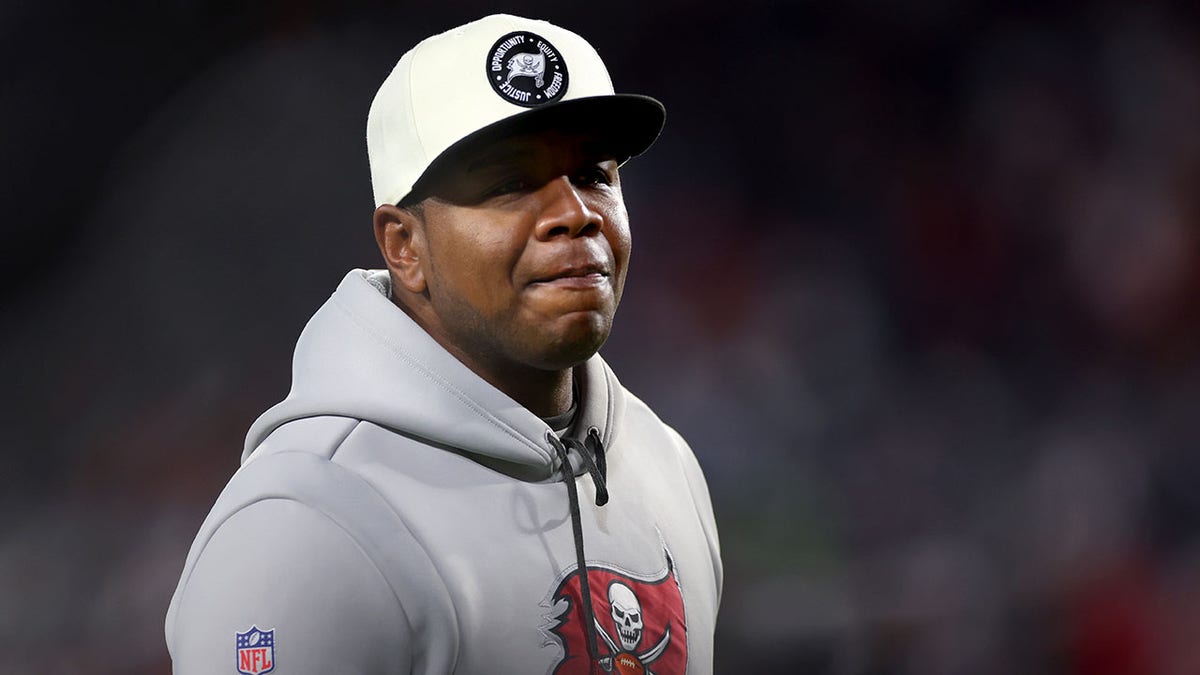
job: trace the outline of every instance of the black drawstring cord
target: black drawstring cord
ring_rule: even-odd
[[[599,435],[598,429],[594,426],[589,428],[586,438],[587,443],[591,450],[598,468],[598,473],[593,471],[592,475],[594,482],[599,475],[598,487],[597,506],[603,506],[608,500],[608,493],[606,484],[607,474],[606,458],[605,449]],[[603,501],[601,501],[600,492],[601,488],[603,491]]]
[[[609,498],[606,482],[606,464],[604,448],[596,428],[591,426],[586,437],[586,451],[584,445],[573,439],[567,439],[566,443],[575,448],[581,456],[589,474],[592,478],[596,489],[596,498],[595,502],[597,506],[603,506],[608,502]]]
[[[576,439],[567,438],[565,442],[548,430],[546,434],[547,440],[554,449],[560,461],[563,481],[567,486],[581,592],[584,626],[588,639],[589,655],[593,664],[599,660],[595,618],[586,563],[577,489],[568,454],[568,446],[578,452],[595,484],[597,493],[596,504],[601,507],[609,500],[605,477],[606,465],[603,445],[596,430],[593,426],[588,432],[587,441],[588,449]]]

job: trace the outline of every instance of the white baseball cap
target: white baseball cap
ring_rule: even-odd
[[[566,123],[600,135],[620,162],[645,151],[659,135],[666,117],[662,103],[648,96],[615,93],[608,72],[595,49],[577,34],[544,21],[497,13],[424,40],[404,54],[379,89],[371,105],[367,122],[368,157],[376,206],[401,203],[436,162],[475,141]]]

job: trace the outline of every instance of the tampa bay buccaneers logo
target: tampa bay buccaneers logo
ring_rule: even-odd
[[[560,641],[564,654],[552,671],[552,675],[587,675],[594,672],[628,675],[681,675],[686,671],[687,651],[687,634],[682,597],[672,560],[666,553],[666,568],[657,574],[641,577],[622,570],[596,565],[587,567],[599,653],[596,668],[590,665],[588,655],[588,636],[585,630],[579,571],[573,571],[560,583],[551,596],[552,607],[562,611],[553,617],[554,623],[549,629]]]

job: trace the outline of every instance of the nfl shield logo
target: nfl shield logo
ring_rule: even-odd
[[[259,675],[273,671],[275,666],[274,653],[274,630],[261,630],[253,625],[249,630],[243,633],[236,633],[236,656],[237,672],[243,675]]]

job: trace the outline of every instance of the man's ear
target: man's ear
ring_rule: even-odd
[[[374,213],[374,228],[377,244],[393,279],[393,283],[398,283],[414,294],[424,293],[427,287],[421,260],[425,254],[425,240],[423,223],[417,214],[389,203],[378,207]]]

